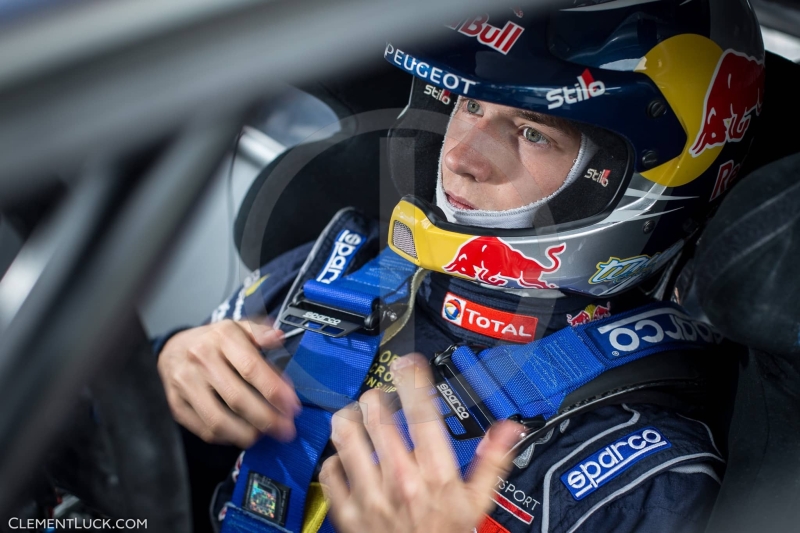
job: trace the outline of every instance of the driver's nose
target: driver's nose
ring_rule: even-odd
[[[453,173],[461,177],[479,182],[491,181],[497,170],[490,160],[490,155],[495,143],[488,134],[477,127],[474,126],[465,131],[458,142],[444,154],[443,163]]]

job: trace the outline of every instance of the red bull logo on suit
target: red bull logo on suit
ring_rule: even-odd
[[[611,306],[610,302],[607,302],[606,306],[591,304],[574,316],[570,314],[566,315],[568,323],[573,327],[585,324],[597,320],[603,319],[611,316]]]

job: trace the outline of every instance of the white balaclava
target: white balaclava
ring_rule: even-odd
[[[465,225],[489,228],[500,228],[509,229],[528,228],[533,226],[534,217],[539,208],[560,193],[580,176],[584,174],[585,168],[596,152],[597,146],[582,132],[580,148],[574,163],[563,184],[554,192],[548,196],[521,207],[503,211],[467,210],[456,208],[447,200],[443,187],[442,176],[442,160],[444,153],[444,143],[442,144],[437,171],[436,204],[444,213],[449,222]],[[459,105],[457,101],[449,121],[451,121]]]

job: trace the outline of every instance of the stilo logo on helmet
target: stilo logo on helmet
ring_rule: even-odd
[[[607,91],[604,82],[595,79],[587,68],[581,75],[577,77],[578,83],[574,84],[574,88],[564,87],[557,89],[553,89],[546,94],[547,101],[552,103],[548,104],[548,109],[560,108],[565,104],[573,104],[603,95]]]

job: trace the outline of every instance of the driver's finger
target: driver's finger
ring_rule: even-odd
[[[295,437],[295,432],[293,419],[284,415],[268,404],[258,391],[246,382],[222,358],[215,358],[208,361],[204,370],[208,381],[231,410],[260,431],[262,433],[268,434],[281,440],[288,441]]]
[[[350,496],[350,489],[347,484],[346,474],[338,455],[335,454],[324,461],[319,474],[319,480],[325,497],[329,500],[332,507],[337,509],[343,505]]]
[[[416,353],[395,360],[392,364],[392,369],[398,394],[401,400],[410,435],[414,445],[414,455],[419,465],[420,470],[427,478],[443,482],[451,481],[459,476],[451,445],[446,438],[441,417],[432,400],[430,392],[433,387],[433,380],[426,360]]]
[[[372,449],[363,422],[363,416],[357,403],[349,407],[336,412],[331,421],[332,426],[331,439],[338,453],[343,468],[353,493],[364,494],[377,489],[380,485],[380,469],[374,462],[372,456]]]
[[[489,496],[498,478],[503,476],[511,466],[514,455],[508,453],[519,440],[524,427],[518,424],[508,421],[503,421],[491,427],[488,433],[482,440],[476,452],[471,474],[466,486],[475,508],[487,512],[491,506],[491,500]]]
[[[211,434],[204,433],[205,429],[205,424],[189,403],[183,398],[176,394],[174,399],[170,399],[170,405],[172,409],[173,417],[178,423],[194,434],[209,442],[213,442]]]
[[[189,403],[201,421],[201,426],[197,431],[192,431],[206,441],[218,443],[224,442],[236,445],[243,449],[250,447],[260,436],[259,431],[253,426],[237,416],[221,403],[217,396],[203,383],[198,381],[192,389],[190,398],[184,396],[184,400]]]
[[[224,434],[220,435],[211,430],[207,424],[200,416],[190,402],[174,390],[172,394],[168,394],[170,406],[175,420],[191,432],[207,442],[214,443],[235,444],[245,449],[253,443],[245,440],[233,441]]]
[[[362,395],[359,400],[361,405],[367,431],[377,454],[387,496],[402,499],[403,492],[399,485],[409,479],[419,475],[418,468],[413,456],[408,450],[397,428],[394,418],[386,405],[391,397],[380,389],[372,389]]]
[[[270,324],[261,323],[255,320],[242,320],[233,322],[250,338],[251,342],[263,348],[272,349],[280,347],[283,343],[284,335],[282,331],[278,329],[274,329]]]
[[[363,523],[353,523],[355,515],[353,513],[354,508],[344,468],[338,455],[334,454],[324,462],[319,475],[319,479],[323,493],[330,506],[330,512],[331,518],[335,525],[345,531],[352,531],[354,526],[364,527]]]
[[[237,323],[232,323],[236,326],[230,330],[230,334],[221,336],[220,346],[225,356],[244,380],[251,384],[273,406],[286,416],[294,417],[300,412],[301,408],[300,402],[292,387],[264,359],[253,343],[253,337],[246,332],[246,328]]]

